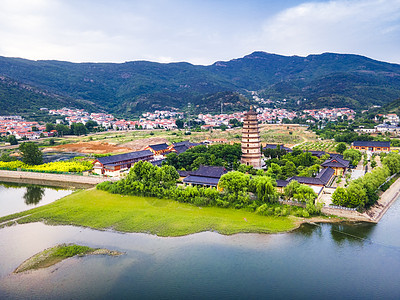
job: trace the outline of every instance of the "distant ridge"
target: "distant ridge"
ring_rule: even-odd
[[[67,105],[86,108],[90,110],[102,110],[124,115],[136,114],[148,110],[176,108],[185,108],[190,101],[195,110],[206,112],[217,112],[223,102],[224,112],[245,109],[254,101],[249,91],[255,91],[259,96],[274,101],[267,106],[277,105],[292,108],[313,108],[346,106],[355,109],[364,109],[373,105],[384,105],[398,99],[400,94],[400,65],[377,61],[360,55],[328,53],[304,57],[296,56],[286,56],[257,51],[243,57],[227,61],[219,61],[209,66],[193,65],[185,62],[164,64],[145,61],[135,61],[123,63],[75,63],[49,60],[33,61],[24,59],[0,57],[0,86],[1,112],[16,113],[44,106],[54,108]],[[15,82],[13,86],[4,82]]]

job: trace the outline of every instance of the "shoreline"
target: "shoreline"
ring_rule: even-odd
[[[117,251],[104,248],[92,248],[85,246],[81,246],[74,244],[61,244],[45,249],[40,252],[35,254],[21,263],[12,273],[17,274],[21,273],[50,267],[59,263],[62,261],[72,257],[81,257],[85,256],[98,255],[119,256],[125,254],[125,253]],[[72,254],[64,253],[55,255],[56,251],[61,249],[62,250],[70,246],[74,247],[75,246],[83,248],[87,248]]]
[[[325,207],[321,210],[324,214],[347,218],[347,221],[354,222],[362,221],[360,222],[378,223],[382,218],[386,212],[397,199],[400,195],[400,178],[398,178],[386,191],[381,194],[377,202],[365,212],[361,213],[357,211],[351,211]]]
[[[398,198],[400,194],[400,178],[398,178],[379,198],[377,202],[367,211],[363,214],[367,216],[371,219],[371,222],[378,223],[382,218],[390,207]]]
[[[99,183],[106,181],[115,180],[115,178],[109,177],[94,176],[74,175],[66,174],[44,173],[24,171],[18,171],[0,170],[0,181],[34,184],[61,186],[61,187],[70,186],[80,188],[86,188],[93,187]]]

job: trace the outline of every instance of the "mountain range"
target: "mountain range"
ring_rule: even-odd
[[[59,61],[35,61],[18,58],[0,57],[0,114],[22,113],[42,107],[52,108],[69,107],[84,108],[90,111],[105,111],[126,116],[159,109],[184,108],[190,103],[195,110],[203,112],[217,112],[223,107],[224,112],[245,109],[251,104],[257,104],[251,95],[270,100],[268,106],[277,106],[297,109],[331,107],[347,107],[355,109],[364,109],[374,105],[384,105],[400,98],[400,65],[377,61],[360,55],[327,53],[305,57],[276,55],[263,52],[255,52],[242,58],[225,61],[219,61],[207,66],[195,65],[183,62],[166,64],[144,61],[136,61],[121,63],[75,63]]]

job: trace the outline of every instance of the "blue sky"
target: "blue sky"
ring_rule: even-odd
[[[400,0],[361,0],[307,1],[217,0],[192,1],[188,0],[149,0],[143,1],[111,0],[0,0],[0,55],[33,59],[53,59],[77,62],[120,62],[136,60],[146,60],[162,62],[186,61],[195,64],[211,64],[216,61],[241,57],[254,51],[262,51],[285,55],[298,55],[302,56],[327,52],[350,53],[363,55],[376,59],[400,64]]]

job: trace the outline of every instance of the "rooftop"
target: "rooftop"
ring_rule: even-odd
[[[148,150],[143,150],[141,151],[137,151],[123,154],[108,156],[97,158],[97,159],[101,164],[106,165],[115,164],[122,161],[127,161],[137,159],[144,158],[148,156],[153,156],[152,152]]]
[[[390,142],[380,141],[354,141],[353,144],[353,146],[370,147],[390,147]]]
[[[147,147],[149,147],[155,151],[167,150],[169,146],[165,143],[161,143],[161,144],[150,145]]]

